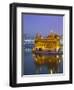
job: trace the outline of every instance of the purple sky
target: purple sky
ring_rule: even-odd
[[[33,15],[29,14],[22,14],[23,24],[23,29],[24,33],[27,33],[31,35],[36,35],[34,34],[39,33],[44,36],[48,35],[51,31],[55,32],[61,35],[63,35],[63,16],[53,15],[35,15],[31,14]]]

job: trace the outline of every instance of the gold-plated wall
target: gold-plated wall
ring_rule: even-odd
[[[33,50],[37,50],[35,49],[39,50],[52,51],[58,51],[59,50],[61,46],[60,45],[60,36],[58,34],[50,33],[47,37],[43,37],[40,35],[36,35],[35,40],[34,46]]]

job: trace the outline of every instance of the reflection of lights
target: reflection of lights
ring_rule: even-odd
[[[60,55],[51,55],[37,54],[32,55],[35,57],[33,57],[36,63],[34,64],[38,66],[40,68],[38,68],[40,72],[41,72],[43,68],[42,69],[42,65],[43,67],[44,65],[48,67],[48,73],[52,74],[58,72],[58,65],[60,64],[62,55],[58,56]]]
[[[59,55],[55,56],[58,58],[59,58]]]
[[[45,56],[41,56],[43,57],[40,59],[44,60],[45,58]]]
[[[33,54],[33,57],[35,61],[41,64],[45,64],[48,63],[46,64],[51,63],[56,63],[61,61],[58,59],[62,59],[61,56],[57,55],[56,56],[54,55],[49,55],[51,56],[45,55],[41,55]]]
[[[52,68],[50,71],[51,75],[53,72]]]
[[[33,54],[34,58],[33,56],[34,59],[33,59],[35,62],[36,67],[37,65],[37,69],[36,73],[38,73],[42,72],[44,66],[46,66],[48,69],[48,73],[52,74],[58,72],[58,67],[61,61],[61,59],[62,55],[58,56],[60,55],[49,55],[37,54]]]
[[[61,61],[62,60],[59,60],[59,64]]]

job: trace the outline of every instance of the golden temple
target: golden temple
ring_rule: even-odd
[[[53,51],[58,52],[59,51],[61,47],[60,40],[60,36],[58,34],[54,33],[50,33],[48,36],[44,37],[42,36],[38,33],[37,32],[34,42],[34,46],[33,51],[39,50],[40,51]]]

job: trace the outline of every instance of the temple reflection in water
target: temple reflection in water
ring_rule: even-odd
[[[36,66],[36,73],[40,73],[43,68],[46,68],[47,69],[49,74],[56,73],[60,73],[60,72],[59,68],[60,70],[59,66],[62,61],[62,55],[47,55],[37,54],[33,54],[34,62]]]

